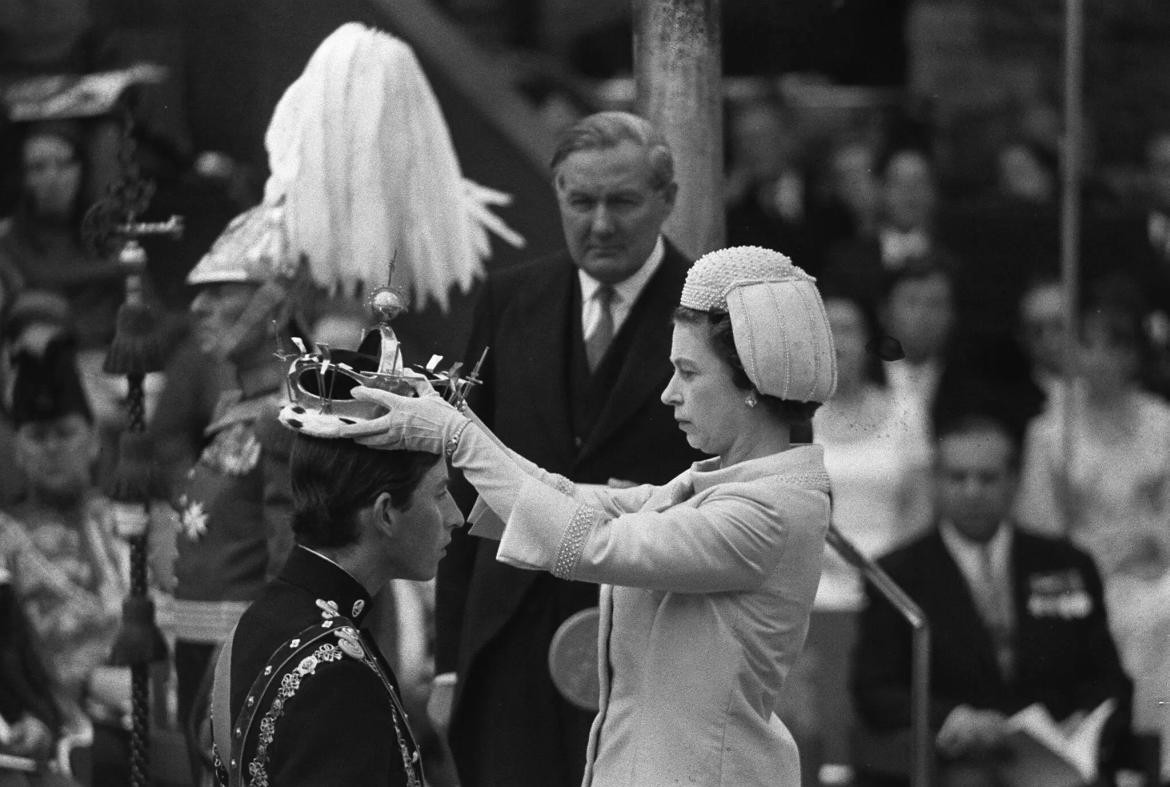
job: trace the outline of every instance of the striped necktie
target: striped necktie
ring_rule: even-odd
[[[590,372],[595,372],[614,337],[614,320],[612,307],[616,292],[610,284],[602,284],[596,291],[593,296],[598,308],[597,317],[589,334],[585,338],[585,349]]]
[[[990,549],[985,544],[979,550],[981,575],[974,589],[977,605],[991,636],[1000,670],[1005,679],[1010,680],[1014,674],[1014,650],[1012,641],[1014,625],[1010,588],[994,571]]]

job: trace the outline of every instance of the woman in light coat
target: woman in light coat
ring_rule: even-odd
[[[579,485],[545,472],[501,446],[481,424],[425,390],[415,399],[359,387],[354,395],[388,409],[384,415],[346,427],[361,442],[382,447],[445,452],[480,493],[473,532],[501,538],[498,559],[513,566],[548,571],[559,577],[601,583],[600,708],[589,739],[585,785],[799,785],[799,756],[792,738],[774,712],[785,677],[803,644],[820,573],[822,549],[830,511],[829,483],[819,446],[791,444],[790,428],[806,421],[835,387],[835,356],[825,312],[813,280],[780,253],[755,247],[736,247],[706,254],[689,272],[676,319],[670,359],[675,373],[662,395],[691,445],[711,455],[666,485],[618,489]]]

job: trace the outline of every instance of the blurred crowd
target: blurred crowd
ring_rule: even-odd
[[[962,151],[965,162],[980,156],[983,166],[956,171],[946,146],[928,122],[896,111],[867,122],[809,134],[799,108],[763,90],[726,106],[726,212],[728,245],[758,245],[784,251],[819,280],[837,346],[839,378],[836,396],[818,411],[811,426],[834,483],[834,525],[868,556],[878,556],[928,528],[933,513],[926,483],[933,455],[931,405],[958,369],[1005,393],[1026,430],[1017,517],[1025,526],[1070,538],[1093,556],[1103,576],[1112,629],[1125,666],[1136,683],[1134,726],[1170,742],[1170,717],[1156,703],[1170,679],[1170,385],[1170,127],[1149,129],[1143,162],[1133,178],[1113,181],[1090,168],[1082,182],[1079,302],[1068,304],[1060,276],[1060,134],[1052,112],[1034,108],[1007,119],[983,151]],[[125,430],[126,379],[101,370],[125,290],[122,270],[86,246],[81,217],[118,166],[109,127],[91,118],[14,123],[0,237],[0,608],[5,624],[0,640],[0,750],[36,759],[55,756],[60,741],[83,741],[91,750],[93,783],[125,784],[129,682],[127,671],[105,665],[127,587],[128,546],[113,533],[110,502],[102,491],[116,468],[118,437]],[[191,329],[192,294],[147,275],[147,290],[161,304],[159,330],[169,363],[146,377],[146,417],[158,464],[176,487],[201,458],[219,398],[239,385],[234,367],[217,359]],[[431,674],[433,589],[397,582],[382,635],[420,726]],[[248,173],[219,158],[207,158],[164,183],[163,199],[186,208],[190,221],[217,226],[248,203]],[[161,499],[152,509],[150,580],[164,634],[168,631],[180,503]],[[356,347],[370,314],[351,304],[317,304],[303,333],[335,347]],[[855,611],[864,601],[858,572],[827,551],[816,608]],[[178,724],[173,706],[162,723]]]
[[[1170,128],[1150,128],[1139,173],[1121,180],[1090,168],[1083,179],[1080,221],[1072,228],[1078,257],[1077,303],[1071,305],[1061,271],[1061,137],[1035,122],[1035,109],[1008,120],[985,147],[983,181],[955,175],[938,132],[903,119],[826,139],[803,135],[799,112],[770,97],[756,97],[730,109],[727,229],[729,241],[787,249],[818,277],[837,343],[839,379],[836,395],[813,417],[814,440],[823,444],[834,485],[834,525],[866,555],[876,558],[932,528],[930,471],[936,446],[931,430],[933,406],[957,386],[982,385],[1020,424],[1025,435],[1015,516],[1024,528],[1068,538],[1091,554],[1103,575],[1110,623],[1124,666],[1135,682],[1134,727],[1169,742],[1170,725],[1159,701],[1170,674],[1166,648],[1170,583],[1170,351],[1170,249],[1164,228],[1170,211]],[[816,605],[819,611],[858,611],[864,602],[860,574],[828,549]],[[794,714],[801,716],[801,677],[790,684]],[[814,711],[804,722],[815,726],[820,714]]]

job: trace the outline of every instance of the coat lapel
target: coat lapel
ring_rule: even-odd
[[[532,289],[533,296],[525,305],[528,326],[540,328],[526,331],[523,337],[508,341],[509,346],[524,347],[522,358],[523,371],[516,379],[525,381],[524,385],[509,394],[526,401],[528,410],[538,422],[533,428],[546,435],[551,445],[564,452],[558,459],[561,467],[569,468],[573,457],[573,432],[570,409],[569,380],[569,364],[572,358],[572,335],[568,322],[575,299],[575,269],[567,258],[550,261],[551,272],[546,287]]]
[[[607,399],[596,424],[577,457],[578,463],[596,452],[649,399],[657,399],[668,381],[670,373],[669,354],[673,329],[671,315],[677,306],[689,262],[668,241],[665,258],[642,292],[622,330],[633,329],[625,359],[614,387]]]
[[[997,681],[1001,680],[999,668],[991,636],[978,609],[973,593],[954,558],[945,545],[936,526],[934,533],[935,548],[938,554],[937,559],[931,562],[939,573],[939,580],[931,584],[940,590],[940,607],[954,611],[949,618],[950,623],[940,625],[936,636],[958,637],[967,641],[966,651],[972,660],[980,664],[981,674],[995,675]]]
[[[508,323],[519,327],[500,338],[501,345],[512,348],[518,356],[506,360],[496,359],[493,369],[507,368],[509,378],[525,382],[506,390],[501,384],[494,395],[513,397],[513,407],[531,418],[531,432],[542,436],[548,450],[556,453],[556,465],[551,468],[562,472],[571,466],[574,454],[568,383],[568,364],[571,358],[569,316],[574,301],[575,269],[565,254],[547,260],[547,277],[540,286],[525,287],[525,299],[512,306],[524,319]],[[540,576],[540,572],[520,570],[496,561],[498,542],[476,538],[474,578],[467,609],[476,619],[475,625],[468,629],[460,655],[460,668],[464,671],[480,651],[513,617],[529,590]]]

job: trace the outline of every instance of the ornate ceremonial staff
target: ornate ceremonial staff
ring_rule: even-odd
[[[137,222],[152,198],[155,185],[142,177],[135,156],[132,122],[127,111],[119,154],[121,178],[109,187],[107,195],[87,212],[82,231],[93,253],[106,258],[116,255],[125,275],[126,299],[118,311],[115,334],[104,363],[105,373],[126,375],[128,383],[126,428],[120,438],[118,462],[105,492],[113,500],[118,535],[128,541],[130,548],[130,590],[123,604],[122,624],[110,655],[110,664],[130,667],[132,680],[131,785],[141,787],[149,783],[149,719],[150,665],[167,659],[167,646],[155,622],[153,601],[148,597],[146,553],[151,500],[166,499],[165,484],[153,461],[151,442],[146,432],[143,381],[146,373],[164,368],[163,344],[157,315],[143,295],[142,278],[148,258],[137,238],[152,235],[180,236],[183,222],[177,215],[162,223]]]

